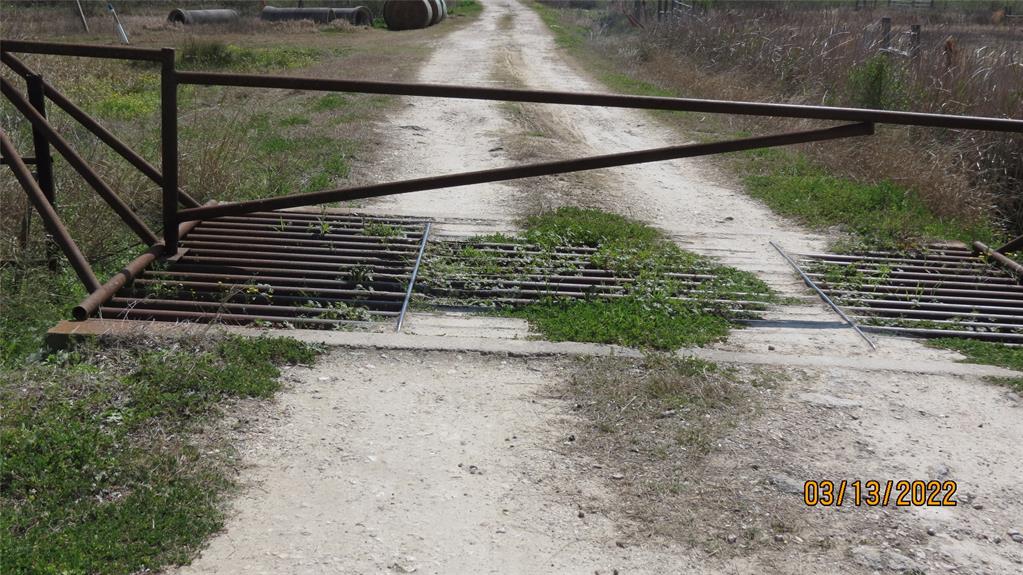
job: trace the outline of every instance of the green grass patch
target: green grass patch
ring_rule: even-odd
[[[448,16],[459,17],[473,17],[477,16],[482,12],[483,8],[482,4],[476,0],[454,0],[448,3]]]
[[[279,122],[280,125],[284,127],[289,127],[306,125],[310,124],[311,120],[307,116],[299,115],[292,115],[281,119]]]
[[[315,100],[312,106],[312,111],[319,112],[335,110],[349,105],[349,99],[339,94],[335,94],[331,93],[320,97]]]
[[[960,338],[938,338],[927,340],[927,344],[933,347],[954,350],[959,352],[966,356],[968,362],[995,365],[1023,372],[1023,347],[1017,347],[991,342]],[[994,382],[1007,385],[1019,392],[1023,393],[1023,377],[1011,377],[1009,378],[990,378]]]
[[[620,297],[550,298],[527,305],[503,306],[498,313],[526,319],[547,340],[611,343],[640,348],[669,349],[704,344],[725,337],[734,320],[749,314],[735,309],[734,299],[755,300],[765,303],[776,301],[768,287],[752,274],[722,266],[709,259],[681,249],[655,228],[619,215],[590,209],[567,207],[525,219],[522,236],[513,238],[503,235],[480,236],[463,243],[434,242],[427,253],[419,285],[430,294],[454,293],[453,300],[433,300],[454,305],[493,307],[506,304],[485,299],[481,301],[459,299],[462,287],[504,290],[508,282],[527,281],[543,286],[545,277],[577,274],[581,266],[612,271],[618,277],[633,280],[621,284]],[[675,274],[697,274],[711,277],[701,279],[697,286]],[[583,254],[563,251],[567,247],[596,248]],[[511,244],[511,248],[494,248],[489,243]]]
[[[555,35],[555,40],[556,44],[563,48],[570,49],[577,49],[582,47],[586,39],[587,29],[581,26],[565,24],[559,16],[559,9],[548,6],[534,1],[531,6],[540,16],[543,21],[552,31]]]
[[[259,71],[282,70],[305,67],[313,64],[322,53],[318,49],[281,46],[262,48],[252,48],[233,45],[214,40],[189,39],[179,51],[178,67],[183,70],[210,70]]]
[[[511,311],[507,315],[524,318],[549,341],[570,341],[615,344],[631,347],[668,350],[689,346],[698,346],[722,339],[728,334],[730,323],[726,318],[700,312],[689,305],[662,297],[630,296],[611,300],[602,299],[554,301],[535,304]]]
[[[855,234],[867,245],[893,249],[912,247],[927,239],[947,239],[992,241],[998,235],[989,225],[970,223],[934,215],[914,193],[891,182],[862,183],[830,175],[797,154],[775,150],[760,150],[743,154],[748,174],[745,179],[747,193],[763,201],[775,212],[794,218],[807,225],[819,229],[837,226]]]
[[[189,562],[206,538],[223,527],[223,499],[232,485],[229,451],[210,430],[226,401],[270,397],[278,388],[279,364],[313,362],[316,350],[288,338],[229,338],[222,340],[186,340],[160,346],[87,348],[3,373],[0,395],[5,414],[0,424],[0,499],[5,513],[0,514],[0,564],[4,573],[134,573]]]

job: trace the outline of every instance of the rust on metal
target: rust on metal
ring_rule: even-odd
[[[205,207],[180,210],[177,215],[183,220],[204,219],[229,215],[237,215],[259,210],[273,210],[339,201],[370,198],[422,191],[605,168],[770,147],[873,134],[873,124],[845,124],[830,128],[795,132],[703,144],[691,144],[565,160],[554,161],[430,177],[349,188],[290,195]]]
[[[64,226],[60,218],[27,167],[22,161],[13,144],[8,137],[6,132],[0,129],[0,148],[16,178],[25,191],[29,199],[41,217],[47,230],[64,253],[82,283],[91,293],[99,289],[100,285],[88,262]]]
[[[905,253],[899,252],[871,251],[846,255],[824,254],[803,254],[799,256],[800,267],[866,331],[930,337],[963,337],[1023,344],[1023,285],[1007,269],[986,261],[964,246],[932,245],[924,249]]]

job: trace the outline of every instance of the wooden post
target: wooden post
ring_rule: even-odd
[[[891,31],[891,18],[886,16],[882,18],[882,50],[886,52],[890,49],[892,40]]]

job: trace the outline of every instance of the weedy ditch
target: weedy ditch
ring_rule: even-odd
[[[223,420],[224,413],[245,414],[244,401],[270,398],[279,388],[280,365],[311,364],[319,351],[288,338],[202,337],[173,340],[116,340],[93,343],[0,373],[0,402],[5,408],[0,424],[0,553],[4,573],[138,573],[189,562],[206,538],[223,527],[225,498],[234,487],[236,458],[227,441],[229,431]],[[243,419],[235,427],[245,428]]]
[[[545,338],[554,341],[584,341],[663,349],[703,344],[723,338],[738,320],[754,318],[777,299],[765,284],[754,275],[717,264],[712,260],[683,250],[654,228],[618,215],[590,209],[563,208],[526,219],[521,236],[483,236],[463,241],[429,243],[416,288],[418,303],[436,306],[471,307],[495,313],[525,318]]]

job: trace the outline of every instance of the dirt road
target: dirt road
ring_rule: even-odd
[[[185,573],[865,573],[882,572],[1019,573],[1023,568],[1023,547],[1009,533],[1023,528],[1023,431],[1020,396],[980,380],[985,369],[953,369],[955,356],[905,340],[883,337],[874,353],[846,329],[810,329],[794,320],[827,321],[835,319],[811,299],[768,243],[774,239],[790,250],[821,250],[825,239],[786,223],[726,184],[727,180],[702,161],[680,161],[527,182],[413,194],[377,201],[368,211],[439,217],[441,233],[460,234],[510,228],[515,217],[535,209],[570,203],[611,209],[655,223],[686,247],[759,274],[783,293],[807,302],[775,313],[780,327],[743,330],[708,353],[718,360],[763,363],[785,371],[756,417],[738,423],[707,457],[702,483],[684,498],[694,518],[691,533],[638,540],[616,500],[614,469],[590,465],[564,438],[593,432],[564,401],[548,393],[574,370],[574,359],[520,350],[518,356],[476,353],[499,335],[521,335],[524,327],[508,319],[488,323],[420,317],[417,334],[373,344],[407,349],[358,349],[372,340],[349,334],[334,337],[345,344],[312,369],[294,368],[279,406],[242,445],[247,489],[238,499],[228,527]],[[397,178],[500,166],[529,157],[547,158],[653,147],[681,139],[644,114],[619,110],[538,106],[522,111],[487,102],[413,100],[394,122],[380,128],[393,149],[381,171]],[[535,12],[510,0],[490,0],[479,22],[450,34],[421,72],[419,81],[599,91],[600,87],[565,60]],[[937,479],[958,481],[960,505],[948,508],[805,508],[800,489],[806,479]]]

